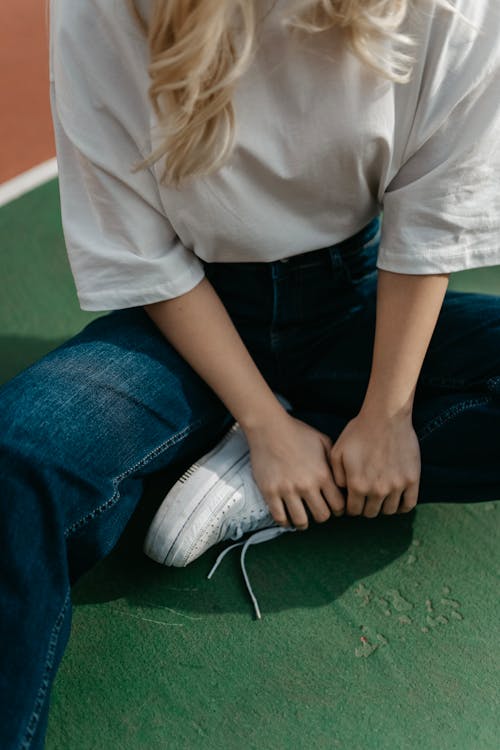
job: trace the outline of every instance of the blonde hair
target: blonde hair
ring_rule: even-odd
[[[150,60],[148,71],[151,81],[148,92],[157,119],[160,143],[146,159],[134,166],[133,171],[147,167],[164,157],[166,161],[159,181],[178,188],[182,181],[196,175],[207,175],[217,170],[227,161],[234,147],[235,117],[232,96],[236,83],[250,65],[256,50],[256,0],[153,0],[148,22],[140,16],[136,0],[126,0],[130,10],[147,38]],[[337,27],[354,53],[375,72],[390,80],[400,83],[409,82],[414,60],[408,51],[414,43],[410,37],[401,33],[399,29],[413,0],[298,0],[281,23],[295,35],[301,32],[318,33]],[[234,22],[239,11],[241,18],[241,46],[235,49]],[[433,3],[455,10],[448,0],[418,0]]]

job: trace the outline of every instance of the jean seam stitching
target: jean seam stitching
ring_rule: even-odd
[[[420,376],[420,384],[424,386],[451,388],[466,388],[470,386],[470,381],[463,379],[435,376]]]
[[[458,415],[469,408],[479,405],[488,403],[491,399],[488,397],[480,397],[482,398],[469,399],[458,404],[455,404],[437,416],[428,421],[419,432],[418,437],[421,444],[428,436],[452,418]]]
[[[70,591],[68,591],[51,633],[44,669],[42,680],[35,700],[35,704],[31,715],[28,721],[26,731],[21,745],[19,750],[28,750],[31,745],[38,723],[40,716],[40,711],[47,693],[49,685],[49,677],[53,668],[55,651],[66,612],[68,606],[70,601]]]
[[[500,376],[495,376],[488,378],[486,381],[486,386],[495,392],[496,392],[497,386],[500,386]]]
[[[178,442],[183,437],[204,424],[208,424],[208,420],[202,418],[193,422],[174,435],[169,437],[169,439],[151,451],[145,456],[117,477],[113,478],[114,491],[112,496],[99,506],[69,526],[64,533],[66,539],[75,531],[84,526],[94,518],[114,505],[118,500],[120,495],[119,488],[119,484],[136,470],[140,468],[148,463],[170,447]]]

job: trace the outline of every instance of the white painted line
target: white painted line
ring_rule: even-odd
[[[0,185],[0,207],[12,201],[26,193],[47,182],[56,177],[58,173],[57,162],[55,157],[7,181]]]

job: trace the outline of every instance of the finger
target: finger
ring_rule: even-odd
[[[345,497],[333,481],[321,487],[321,491],[329,507],[335,516],[342,516],[345,511]]]
[[[318,489],[317,493],[302,491],[301,496],[309,509],[315,521],[319,523],[322,523],[326,521],[330,518],[331,514],[330,508]]]
[[[363,515],[368,518],[373,518],[377,516],[380,512],[382,505],[384,501],[384,496],[371,494],[367,496],[366,501],[364,506]]]
[[[397,513],[398,509],[401,499],[401,491],[397,490],[390,493],[385,499],[383,503],[381,511],[383,515],[391,515]]]
[[[346,510],[347,515],[354,516],[361,515],[363,512],[365,501],[365,493],[360,491],[358,488],[354,487],[348,485],[348,494]]]
[[[398,511],[400,513],[407,513],[411,511],[417,505],[418,495],[419,481],[410,485],[405,489],[404,493],[401,498]]]
[[[332,449],[333,443],[332,439],[326,434],[320,432],[319,434],[322,442],[325,448],[327,453]]]
[[[300,530],[304,530],[308,528],[309,523],[306,511],[302,499],[297,495],[290,495],[283,498],[283,501],[294,526]]]
[[[343,464],[341,455],[338,455],[333,452],[330,455],[330,461],[336,485],[339,487],[346,487],[347,485],[346,473]]]
[[[289,527],[290,525],[283,502],[280,497],[274,496],[269,498],[265,498],[267,504],[274,521],[279,525],[285,527]]]

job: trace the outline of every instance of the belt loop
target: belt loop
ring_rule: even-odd
[[[333,245],[328,248],[329,255],[332,268],[337,269],[343,265],[343,260],[340,252],[337,246]]]
[[[279,265],[280,261],[278,260],[276,261],[271,261],[270,260],[269,265],[271,272],[271,277],[273,281],[273,282],[278,278],[280,273],[279,269]]]

